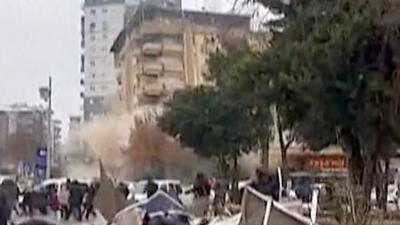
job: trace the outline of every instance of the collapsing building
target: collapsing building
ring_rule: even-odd
[[[263,34],[255,34],[250,31],[250,17],[237,15],[178,10],[167,8],[163,8],[147,4],[141,4],[135,13],[118,36],[111,49],[114,54],[115,63],[120,72],[117,76],[119,98],[128,111],[136,111],[146,106],[146,110],[162,111],[163,103],[171,97],[175,90],[196,86],[207,83],[205,76],[208,72],[207,63],[208,58],[211,53],[223,50],[225,41],[240,40],[247,41],[257,48],[261,47],[260,43],[266,43],[267,36]]]

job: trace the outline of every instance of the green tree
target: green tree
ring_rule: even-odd
[[[257,53],[251,52],[245,44],[237,44],[235,45],[230,45],[223,51],[211,54],[208,61],[209,72],[207,78],[214,83],[225,99],[233,99],[236,104],[240,105],[250,111],[251,115],[250,121],[252,128],[255,132],[255,137],[258,141],[258,144],[262,151],[262,165],[268,168],[269,158],[269,142],[272,136],[273,122],[271,112],[271,105],[263,99],[259,97],[260,92],[250,76],[261,72],[258,58],[261,56]]]
[[[394,66],[393,48],[387,40],[387,28],[382,26],[382,19],[393,6],[387,1],[364,0],[356,1],[341,0],[335,1],[292,1],[288,4],[275,0],[259,0],[276,12],[285,14],[283,18],[272,22],[280,25],[271,46],[261,58],[261,73],[254,77],[253,83],[266,87],[263,96],[268,102],[276,102],[278,112],[284,119],[296,138],[314,146],[322,147],[328,144],[341,144],[349,159],[352,182],[358,185],[363,184],[367,197],[372,185],[371,174],[379,174],[378,162],[389,158],[398,142],[398,116],[395,115],[397,98],[394,93]]]
[[[256,139],[254,138],[255,132],[251,125],[251,112],[246,108],[230,100],[223,97],[220,92],[211,87],[197,87],[199,88],[181,90],[176,92],[171,100],[167,105],[166,111],[160,119],[159,123],[162,129],[172,135],[178,137],[186,145],[194,148],[195,152],[200,155],[206,157],[215,157],[219,160],[222,171],[228,173],[231,164],[235,170],[237,165],[237,158],[243,153],[247,153],[256,147],[257,143]]]

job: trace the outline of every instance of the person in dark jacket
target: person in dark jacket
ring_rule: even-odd
[[[85,207],[85,216],[86,220],[89,220],[90,215],[96,216],[96,215],[94,211],[94,206],[93,204],[96,192],[96,189],[94,184],[91,184],[88,188],[85,194],[84,209]]]
[[[130,193],[128,186],[122,183],[121,182],[118,186],[118,190],[122,193],[125,199],[127,199]],[[95,186],[95,184],[93,184],[95,189],[98,189]]]
[[[41,214],[43,215],[47,215],[48,211],[47,208],[49,204],[48,198],[48,194],[43,190],[36,192],[35,190],[32,195],[33,209],[38,209]]]
[[[6,199],[7,208],[10,209],[6,212],[9,213],[6,215],[8,219],[9,218],[11,217],[12,210],[15,209],[16,204],[18,201],[19,190],[17,185],[16,184],[13,180],[5,180],[0,186],[1,189],[4,194],[4,196]]]
[[[274,172],[267,172],[257,168],[256,173],[256,178],[250,185],[251,187],[255,189],[259,192],[265,195],[271,196],[275,201],[279,201],[279,190],[280,192],[279,183],[279,179],[277,175],[276,176]]]
[[[70,207],[67,215],[67,219],[69,219],[70,215],[73,214],[74,214],[76,219],[79,221],[83,220],[82,219],[82,213],[81,208],[83,200],[84,193],[81,187],[77,181],[73,181],[70,185],[70,190],[69,205]]]
[[[23,192],[23,196],[22,205],[21,204],[23,214],[27,215],[31,217],[33,216],[33,191],[29,188]]]
[[[145,188],[145,193],[147,193],[147,197],[149,197],[156,193],[158,191],[158,187],[156,183],[152,180],[154,179],[149,178],[147,184]]]
[[[7,216],[8,212],[8,206],[6,198],[4,194],[0,192],[0,225],[7,225],[7,220],[8,220]]]

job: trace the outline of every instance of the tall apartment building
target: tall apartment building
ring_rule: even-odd
[[[141,5],[115,41],[111,50],[114,54],[116,64],[120,70],[117,78],[119,86],[119,97],[129,111],[143,110],[143,108],[160,111],[164,102],[172,95],[175,90],[189,86],[196,86],[205,83],[204,74],[208,73],[207,62],[210,53],[222,50],[224,41],[230,38],[252,41],[252,43],[261,43],[266,39],[266,35],[253,34],[250,30],[250,17],[237,15],[190,11],[180,11],[156,7],[149,5]]]
[[[117,95],[117,86],[116,75],[119,71],[115,68],[112,54],[109,51],[114,41],[124,26],[126,19],[136,12],[137,7],[142,0],[85,0],[83,7],[83,15],[81,19],[82,35],[82,44],[83,53],[81,57],[81,71],[84,75],[84,79],[81,80],[84,90],[82,94],[83,100],[83,116],[85,121],[103,115],[107,112],[109,104]],[[181,5],[181,0],[145,0],[146,4],[153,5],[160,7],[180,9]]]
[[[117,84],[115,78],[115,69],[112,55],[109,52],[111,45],[124,25],[125,5],[125,0],[85,0],[83,8],[83,15],[81,19],[82,37],[81,43],[83,51],[81,58],[81,71],[84,75],[84,79],[80,82],[84,86],[83,99],[84,120],[89,120],[94,117],[103,115],[106,110],[107,99],[115,95],[117,88]]]

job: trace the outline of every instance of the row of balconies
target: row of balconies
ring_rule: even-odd
[[[146,76],[161,76],[165,74],[166,73],[170,73],[181,74],[184,72],[183,65],[181,62],[144,62],[142,65],[142,74]]]
[[[159,56],[162,54],[166,55],[173,54],[182,54],[183,50],[183,45],[178,43],[166,43],[156,42],[150,43],[152,42],[147,42],[142,45],[142,51],[143,55],[148,56]]]
[[[167,96],[174,92],[175,90],[179,89],[184,88],[185,85],[183,80],[175,79],[160,79],[155,82],[148,84],[143,83],[140,85],[142,90],[141,90],[144,96],[156,97],[160,97]]]

